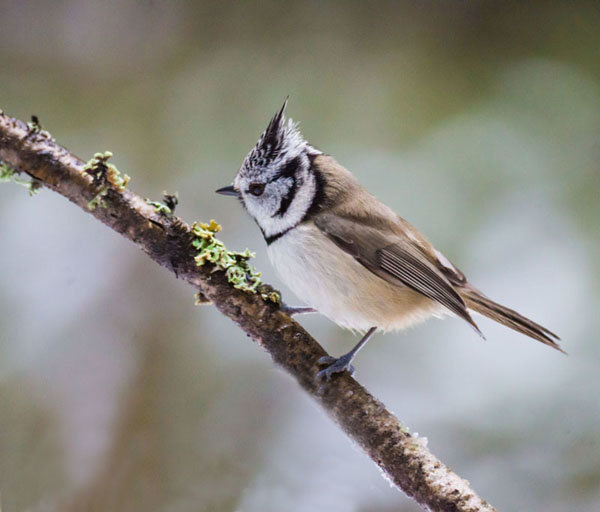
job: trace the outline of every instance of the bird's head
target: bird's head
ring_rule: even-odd
[[[284,117],[287,100],[274,116],[256,144],[246,156],[234,180],[233,185],[219,189],[217,193],[238,197],[250,215],[255,219],[267,240],[289,230],[303,220],[312,206],[319,189],[318,176],[311,168],[312,158],[321,153],[306,142],[295,123],[290,119]]]

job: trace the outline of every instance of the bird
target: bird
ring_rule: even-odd
[[[465,321],[483,338],[483,334],[471,316],[473,311],[562,352],[557,335],[541,325],[490,299],[471,284],[462,272],[414,227],[366,190],[349,170],[305,140],[295,122],[285,116],[287,98],[245,158],[231,185],[215,190],[220,194],[237,197],[259,227],[266,242],[268,257],[281,279],[306,306],[293,308],[284,304],[281,308],[290,315],[315,312],[323,315],[341,327],[364,334],[353,349],[339,357],[323,356],[317,363],[324,368],[316,373],[319,379],[329,379],[343,371],[354,372],[353,359],[377,331],[403,330],[433,317],[455,316]]]

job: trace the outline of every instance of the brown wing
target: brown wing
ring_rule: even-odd
[[[462,298],[440,268],[433,264],[415,244],[408,238],[387,230],[385,231],[362,222],[360,218],[350,218],[322,212],[314,217],[314,223],[339,247],[351,255],[364,266],[378,276],[395,285],[408,287],[441,304],[454,313],[465,320],[483,337],[482,333],[472,319]]]

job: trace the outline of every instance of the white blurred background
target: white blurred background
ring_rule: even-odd
[[[434,321],[405,333],[379,336],[358,356],[356,377],[418,434],[428,437],[430,448],[500,510],[587,511],[600,509],[600,281],[599,277],[600,221],[600,11],[593,2],[507,4],[492,2],[284,2],[236,3],[144,1],[99,2],[87,1],[26,2],[0,0],[0,108],[26,121],[34,113],[57,140],[87,161],[96,151],[112,150],[115,165],[132,176],[132,190],[158,200],[164,190],[180,192],[179,215],[187,221],[215,218],[225,227],[221,237],[233,248],[257,250],[256,264],[267,281],[285,290],[270,268],[260,232],[237,204],[212,192],[231,181],[245,155],[288,93],[288,114],[299,121],[307,139],[351,169],[377,196],[418,227],[486,293],[560,333],[568,357],[484,319],[479,322],[489,341],[483,342],[460,320]],[[147,259],[138,249],[59,196],[45,190],[32,199],[21,186],[0,186],[0,503],[3,512],[90,511],[417,511],[416,505],[389,485],[372,464],[259,348],[212,307],[194,307],[193,290]],[[316,315],[300,321],[333,355],[345,352],[357,339]]]

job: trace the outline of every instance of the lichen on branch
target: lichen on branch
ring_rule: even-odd
[[[93,157],[83,166],[82,171],[92,175],[97,184],[103,184],[107,182],[117,190],[121,192],[125,189],[131,178],[126,174],[122,175],[115,165],[106,162],[113,156],[113,153],[109,151],[105,151],[104,153],[95,153]]]
[[[27,188],[31,197],[37,194],[42,185],[40,181],[34,178],[28,179],[24,179],[20,178],[13,168],[4,162],[0,160],[0,182],[10,182],[21,185]]]
[[[106,151],[103,153],[95,153],[93,157],[83,166],[82,171],[92,176],[94,180],[94,184],[99,187],[98,191],[92,200],[88,202],[88,209],[93,210],[98,206],[105,207],[104,199],[110,187],[122,193],[131,179],[127,174],[121,175],[120,171],[112,164],[107,163],[108,159],[113,156],[112,152]]]
[[[212,219],[208,224],[194,222],[190,228],[195,238],[191,244],[199,251],[194,259],[197,266],[202,266],[208,262],[213,264],[219,270],[225,271],[228,281],[236,288],[245,291],[255,293],[261,284],[260,278],[261,274],[248,264],[249,259],[256,255],[248,249],[242,252],[228,250],[223,242],[213,236],[223,228]]]

